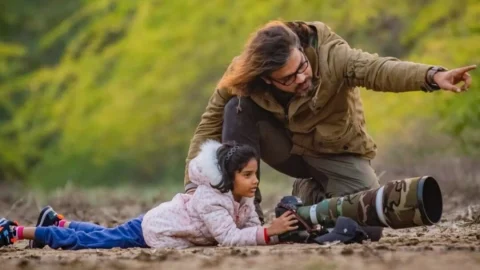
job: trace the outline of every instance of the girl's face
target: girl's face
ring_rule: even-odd
[[[238,202],[243,198],[241,197],[247,197],[251,198],[255,196],[255,193],[258,186],[259,181],[256,175],[258,164],[256,159],[252,158],[241,171],[236,172],[233,186],[233,190],[232,192],[235,200]]]

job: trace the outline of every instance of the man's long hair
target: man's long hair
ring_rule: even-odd
[[[246,44],[243,51],[232,63],[228,70],[218,84],[217,88],[226,88],[234,94],[241,96],[246,96],[258,91],[264,90],[267,84],[262,80],[261,76],[268,76],[272,72],[279,69],[285,65],[290,55],[293,48],[298,48],[302,45],[298,36],[291,28],[295,24],[289,24],[279,21],[271,21],[252,34]]]

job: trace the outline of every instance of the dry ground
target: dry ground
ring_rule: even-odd
[[[480,207],[474,205],[463,206],[451,197],[445,207],[445,213],[440,224],[434,226],[397,230],[387,229],[381,242],[349,245],[337,244],[326,246],[311,244],[282,245],[265,247],[232,248],[222,247],[194,248],[180,251],[147,249],[62,251],[45,248],[41,250],[26,249],[27,244],[24,240],[11,247],[0,248],[1,269],[138,269],[149,268],[153,266],[165,269],[190,269],[194,268],[209,269],[328,269],[415,269],[452,269],[456,266],[460,266],[464,269],[480,269],[480,226],[479,219]],[[44,200],[71,219],[91,221],[108,226],[113,226],[148,209],[159,201],[165,200],[164,196],[139,200],[137,195],[107,192],[88,192],[71,189],[49,197]],[[34,224],[40,206],[44,204],[31,194],[22,196],[18,195],[2,196],[0,203],[1,215],[6,215],[27,225]],[[278,199],[279,195],[266,198],[265,204],[273,205],[274,201]],[[266,206],[265,210],[270,213],[270,209]]]

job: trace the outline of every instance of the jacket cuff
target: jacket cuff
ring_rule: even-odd
[[[435,74],[436,73],[440,71],[447,71],[447,69],[443,67],[439,66],[433,66],[428,68],[425,76],[425,80],[420,89],[426,92],[432,92],[438,90],[440,90],[440,87],[433,81],[433,77]]]
[[[447,69],[443,67],[439,66],[432,66],[424,65],[419,69],[422,71],[417,73],[418,78],[417,76],[416,80],[420,85],[420,89],[425,92],[431,92],[441,89],[436,86],[437,85],[433,85],[428,81],[428,77],[431,75],[429,73],[433,70],[439,69],[441,71],[447,71]]]
[[[275,235],[275,236],[268,237],[266,231],[266,227],[259,227],[257,231],[256,237],[258,246],[259,245],[272,245],[277,244],[279,243],[279,239],[278,236]]]
[[[259,226],[257,230],[256,237],[256,241],[258,245],[267,245],[266,238],[266,234],[265,229],[267,228],[260,226]]]

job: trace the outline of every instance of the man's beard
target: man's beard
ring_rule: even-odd
[[[311,79],[306,79],[305,82],[297,86],[297,87],[295,90],[295,94],[302,97],[308,96],[306,95],[312,90],[313,86]]]

